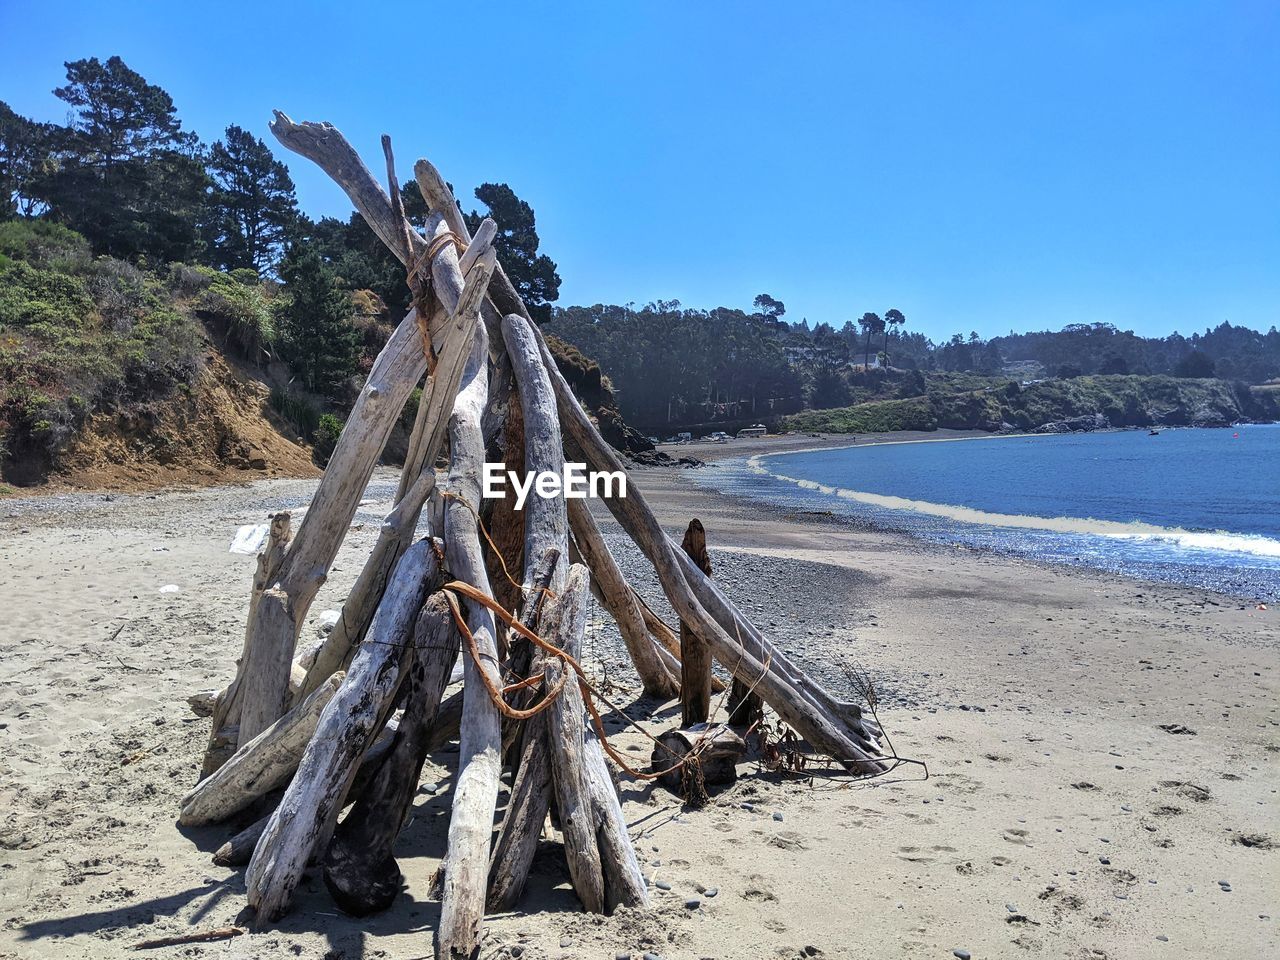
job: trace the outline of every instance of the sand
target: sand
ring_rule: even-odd
[[[1278,614],[1229,597],[914,542],[910,538],[713,496],[691,484],[688,470],[638,470],[635,480],[673,532],[697,515],[707,527],[717,575],[777,641],[832,684],[845,684],[843,664],[858,662],[877,680],[880,717],[899,754],[928,762],[871,782],[787,778],[744,766],[738,783],[695,812],[652,784],[624,784],[625,811],[653,884],[653,908],[601,918],[578,913],[557,843],[544,842],[520,912],[491,918],[481,956],[724,958],[950,958],[957,949],[974,957],[1157,958],[1277,956],[1280,871],[1277,751]],[[306,502],[314,480],[270,480],[242,487],[153,495],[79,495],[0,502],[0,591],[6,619],[0,673],[0,957],[115,958],[143,939],[232,925],[244,904],[243,871],[214,867],[209,856],[232,828],[178,829],[177,802],[194,780],[208,727],[184,700],[227,679],[240,646],[253,559],[226,552],[236,526]],[[304,881],[293,913],[274,930],[219,943],[167,948],[154,955],[192,957],[414,958],[430,956],[438,905],[427,892],[442,851],[450,796],[447,752],[432,760],[398,851],[408,890],[390,911],[365,921],[339,915],[317,878]],[[313,614],[338,606],[394,492],[394,474],[380,470]],[[679,712],[640,701],[612,631],[597,609],[587,654],[617,687],[613,697],[656,732]],[[702,457],[815,443],[799,438],[676,450]],[[616,741],[642,762],[649,752],[638,733],[620,732]],[[629,551],[622,562],[639,576],[640,560]]]

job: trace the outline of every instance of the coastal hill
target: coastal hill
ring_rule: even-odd
[[[1026,384],[1008,378],[961,378],[960,384],[942,374],[924,377],[926,388],[920,395],[877,398],[838,408],[810,410],[783,419],[785,429],[837,433],[948,429],[1033,432],[1067,432],[1126,427],[1188,426],[1215,427],[1246,421],[1280,420],[1280,388],[1251,386],[1210,378],[1179,378],[1168,376],[1103,375],[1048,379]],[[909,391],[914,381],[905,377],[900,380]]]

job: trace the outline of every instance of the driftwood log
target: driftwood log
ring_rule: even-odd
[[[362,644],[336,696],[326,706],[317,729],[279,806],[273,813],[247,870],[246,881],[249,906],[255,911],[255,922],[260,925],[275,920],[284,912],[314,850],[326,848],[361,756],[383,725],[404,673],[413,623],[429,592],[440,585],[436,545],[425,539],[412,547],[400,558],[370,631],[370,639]]]
[[[451,668],[459,652],[459,636],[444,595],[437,593],[430,598],[418,618],[413,638],[414,649],[407,682],[406,705],[388,755],[335,833],[326,855],[324,880],[338,907],[359,917],[389,907],[400,889],[401,873],[392,850],[410,808],[430,744],[430,736]]]
[[[295,530],[287,514],[277,514],[254,576],[236,677],[211,702],[211,731],[199,783],[181,803],[184,824],[222,821],[285,788],[271,814],[232,837],[214,857],[220,864],[248,863],[245,886],[256,925],[271,923],[285,911],[307,866],[318,863],[340,908],[362,915],[393,903],[402,882],[394,846],[410,813],[425,756],[457,735],[447,848],[438,877],[437,957],[474,957],[482,940],[484,911],[517,906],[539,843],[558,834],[546,828],[553,799],[572,885],[588,911],[647,904],[647,890],[593,712],[596,695],[577,665],[591,590],[616,622],[646,695],[662,701],[681,695],[686,722],[655,749],[654,769],[694,770],[703,784],[733,775],[742,740],[724,724],[690,725],[711,718],[712,656],[732,675],[731,721],[753,724],[765,702],[811,746],[857,774],[886,770],[875,721],[817,684],[769,641],[709,577],[704,532],[691,526],[687,551],[666,535],[634,483],[605,506],[648,560],[680,624],[680,637],[656,615],[615,561],[587,501],[534,495],[517,511],[513,501],[485,502],[480,481],[487,455],[530,471],[561,473],[567,459],[610,474],[625,470],[571,390],[494,251],[498,225],[485,219],[472,237],[446,179],[424,159],[413,170],[428,211],[421,233],[404,219],[389,141],[383,139],[390,190],[385,190],[338,131],[327,124],[296,123],[280,112],[270,127],[282,144],[317,163],[341,186],[371,229],[405,266],[415,302],[373,365],[308,510]],[[427,374],[391,509],[328,637],[304,654],[296,649],[300,627],[328,574],[393,425],[423,374]],[[514,771],[509,799],[495,825],[503,764]],[[443,699],[460,656],[462,689]],[[435,461],[448,450],[448,476],[438,480]],[[412,543],[425,523],[429,538]]]
[[[694,772],[696,762],[696,777],[704,785],[723,785],[735,782],[737,775],[736,767],[745,754],[746,744],[738,734],[724,724],[699,723],[691,727],[667,731],[658,736],[651,758],[653,772],[662,773],[659,783],[686,798],[690,799],[685,778]],[[681,764],[692,753],[694,759]]]
[[[681,686],[682,726],[687,728],[707,722],[710,712],[712,665],[711,647],[696,631],[682,620],[680,628],[680,644],[682,669]],[[694,518],[687,527],[681,546],[682,550],[706,576],[711,577],[712,569],[706,543],[705,531],[700,521]]]
[[[488,687],[502,688],[494,617],[491,609],[473,602],[468,605],[467,626],[474,639],[475,652],[464,659],[464,699],[459,758],[448,835],[448,852],[441,868],[441,914],[436,946],[442,957],[471,956],[478,945],[486,897],[490,840],[501,771],[501,723],[499,710],[488,694]],[[480,422],[488,387],[484,328],[477,328],[476,341],[450,425],[451,457],[444,522],[447,564],[455,577],[492,596],[476,526],[484,448]]]
[[[345,675],[340,672],[330,677],[299,705],[244,746],[213,774],[199,783],[182,801],[179,822],[187,826],[210,824],[226,819],[287,782],[293,774],[318,725],[322,712],[340,687]]]

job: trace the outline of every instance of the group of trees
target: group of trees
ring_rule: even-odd
[[[792,412],[803,405],[803,384],[797,369],[789,363],[778,329],[783,306],[775,300],[763,305],[758,297],[756,314],[728,308],[708,310],[685,309],[678,301],[660,301],[643,307],[608,305],[555,309],[548,329],[599,362],[618,392],[624,417],[647,430],[659,430],[669,422],[691,423]]]
[[[837,327],[827,323],[787,322],[785,304],[766,293],[755,298],[752,313],[725,307],[709,310],[688,310],[675,301],[659,301],[642,307],[597,305],[554,310],[550,330],[597,359],[616,387],[622,413],[648,431],[669,432],[670,426],[772,417],[807,407],[825,410],[882,395],[888,381],[870,361],[907,371],[972,374],[1019,379],[1070,378],[1087,374],[1166,374],[1189,378],[1216,377],[1258,384],[1280,376],[1280,335],[1273,327],[1267,334],[1226,323],[1198,335],[1148,338],[1104,324],[1070,325],[1060,331],[1045,331],[983,339],[976,333],[956,334],[938,343],[905,327],[906,317],[899,309],[864,314]],[[894,394],[925,393],[925,379],[892,377]]]
[[[1190,336],[1174,333],[1166,337],[1143,337],[1106,323],[1072,324],[1060,330],[1013,333],[983,341],[975,332],[966,338],[959,334],[938,345],[923,339],[901,343],[894,355],[904,364],[927,369],[966,371],[995,374],[1018,364],[1039,365],[1040,375],[1068,377],[1091,374],[1167,374],[1182,377],[1216,377],[1256,384],[1280,377],[1280,334],[1274,326],[1266,333],[1224,322],[1217,327]]]
[[[85,237],[93,253],[154,271],[174,262],[206,266],[225,271],[246,271],[281,287],[272,321],[238,342],[253,343],[256,361],[269,354],[288,360],[307,388],[339,401],[361,358],[360,318],[352,293],[369,290],[387,322],[397,322],[409,305],[403,268],[357,216],[312,220],[299,210],[289,171],[262,140],[240,126],[230,125],[219,140],[207,145],[183,126],[171,96],[116,57],[83,59],[66,63],[67,83],[52,92],[70,108],[66,126],[38,122],[20,115],[0,101],[0,219],[25,218],[60,224]],[[495,244],[499,258],[537,317],[547,318],[561,282],[554,262],[540,252],[534,210],[505,184],[484,184],[474,193],[484,208],[467,214],[473,224],[491,214],[501,229]],[[407,207],[421,222],[427,210],[412,180],[403,187]]]

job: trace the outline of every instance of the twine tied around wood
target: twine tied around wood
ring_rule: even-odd
[[[434,292],[431,268],[436,256],[452,242],[459,257],[466,251],[467,243],[461,236],[449,230],[434,236],[422,257],[415,257],[412,241],[413,232],[406,216],[395,170],[395,165],[390,136],[384,134],[381,139],[387,168],[388,190],[394,217],[399,225],[403,259],[406,266],[406,281],[411,293],[429,376],[434,374],[436,362],[429,326],[429,320],[438,302]]]

